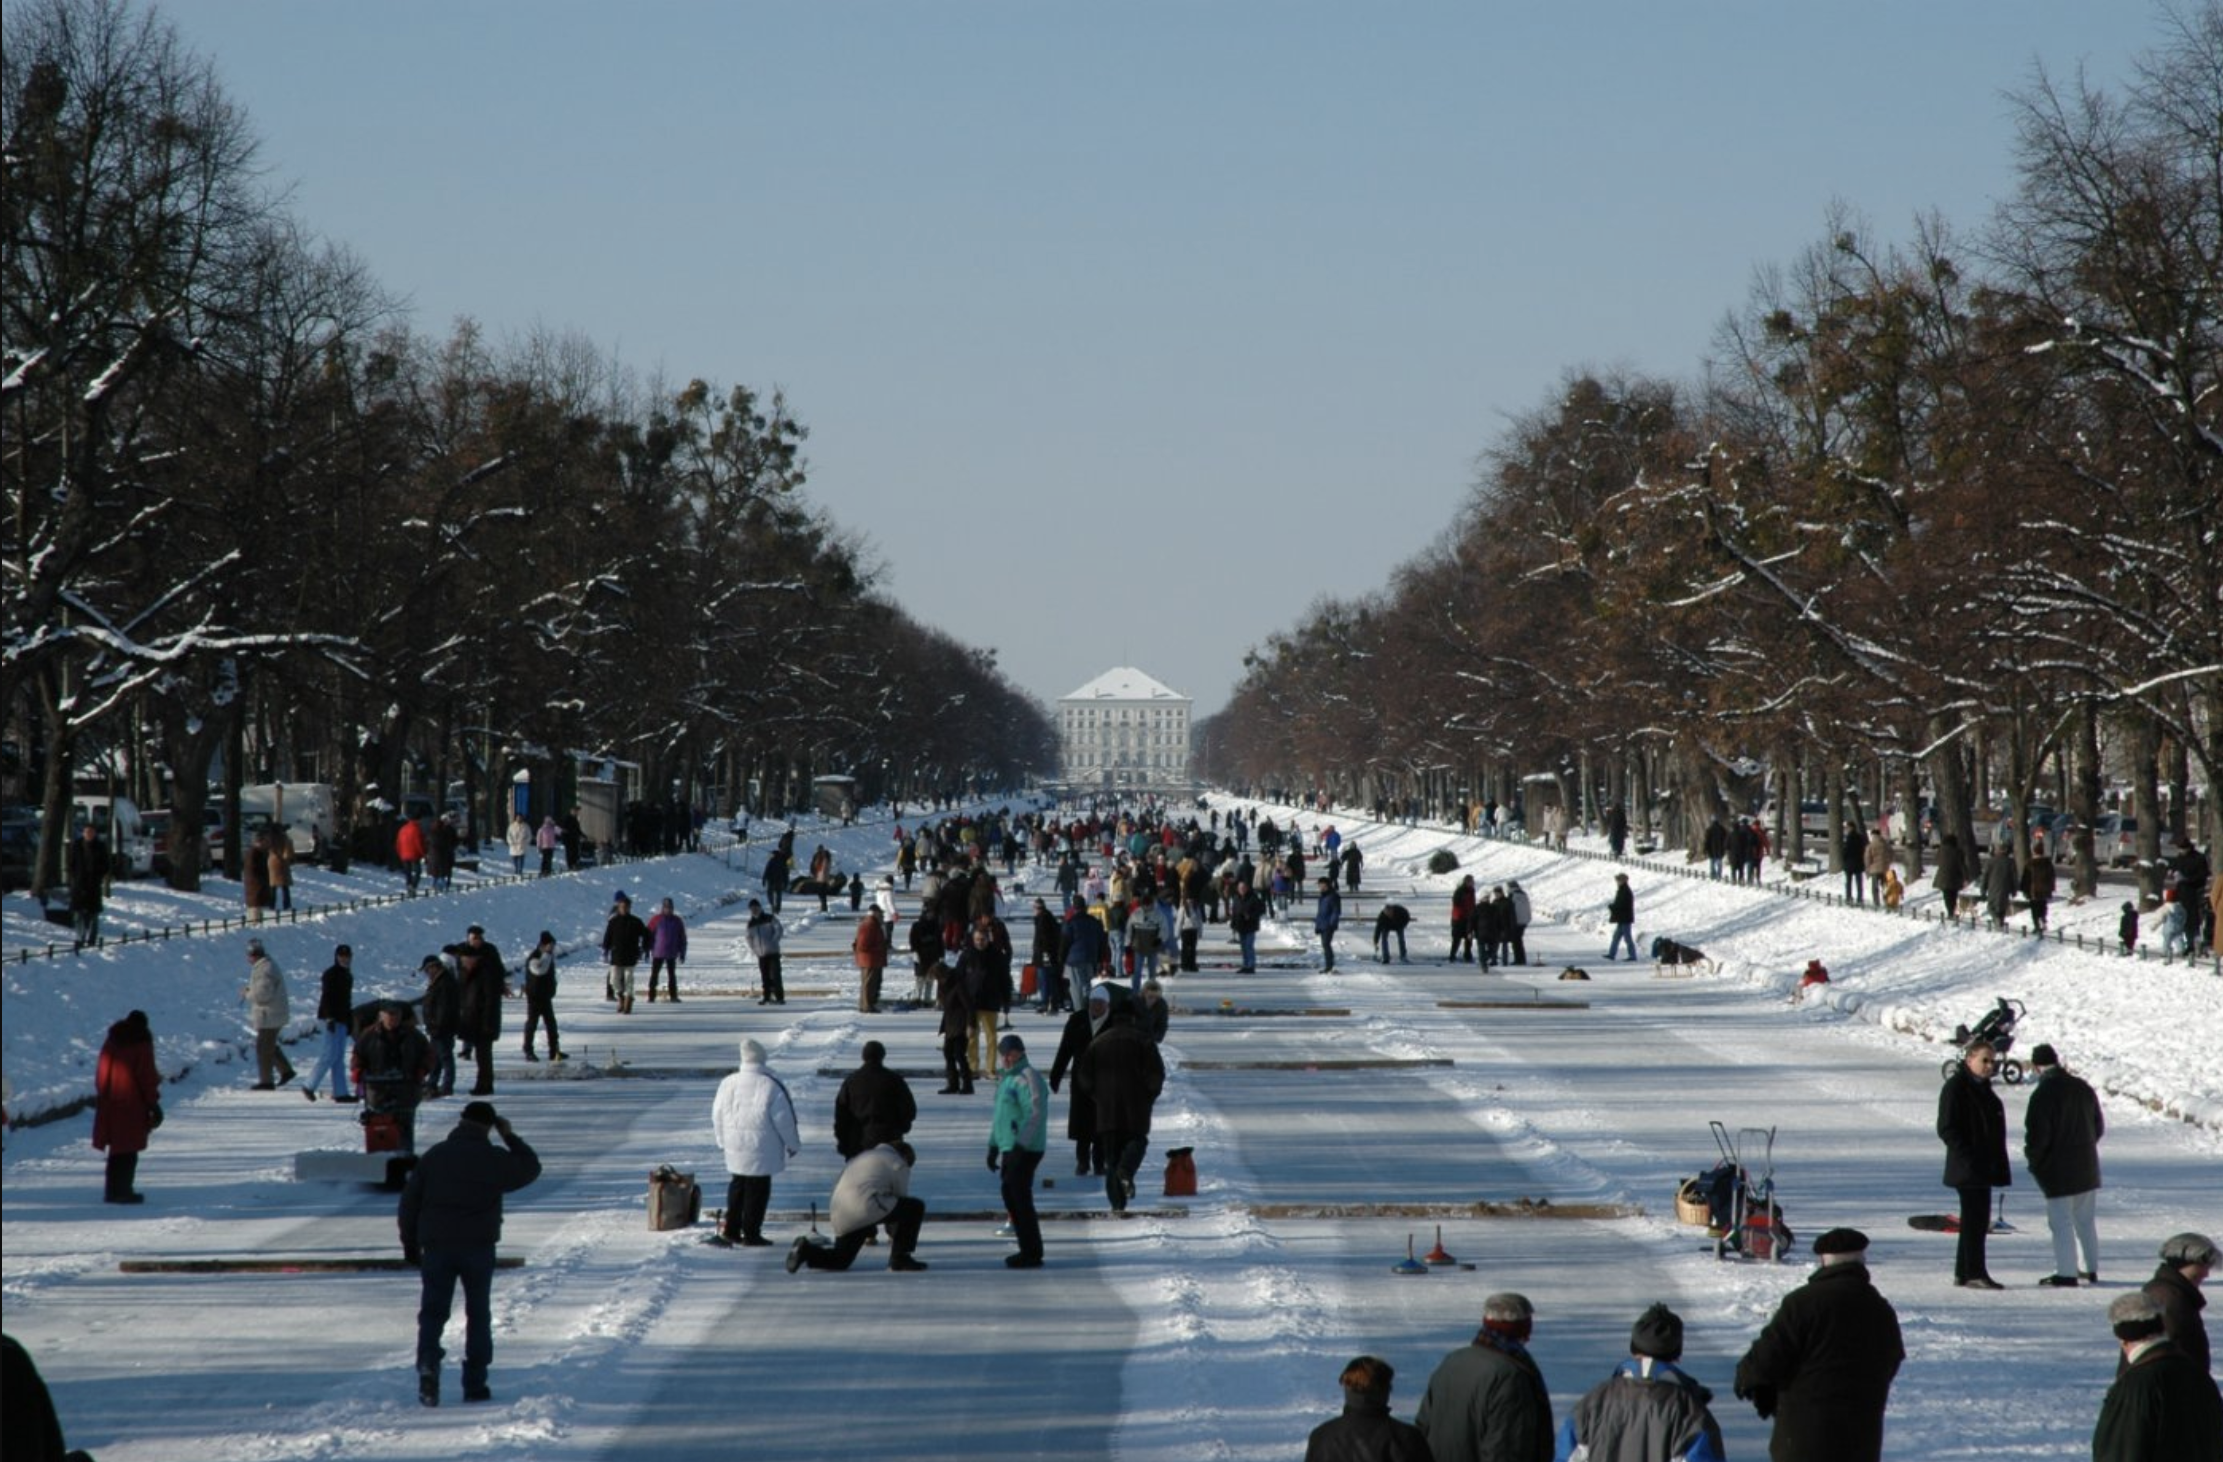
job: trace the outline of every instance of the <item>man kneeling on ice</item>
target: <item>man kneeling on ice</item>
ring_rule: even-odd
[[[891,1229],[893,1251],[887,1268],[894,1271],[924,1271],[928,1266],[913,1257],[925,1211],[924,1201],[908,1196],[908,1185],[916,1154],[909,1144],[899,1140],[870,1148],[848,1160],[832,1196],[829,1218],[837,1237],[830,1248],[814,1244],[808,1236],[800,1237],[792,1245],[785,1265],[790,1274],[803,1267],[838,1271],[848,1269],[876,1228],[886,1222]]]

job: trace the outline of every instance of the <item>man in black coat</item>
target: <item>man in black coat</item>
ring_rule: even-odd
[[[1609,903],[1608,915],[1614,931],[1606,958],[1609,963],[1615,959],[1617,951],[1625,944],[1630,962],[1635,962],[1638,958],[1633,932],[1635,913],[1634,895],[1626,874],[1617,874],[1615,891]]]
[[[1865,1262],[1867,1238],[1857,1230],[1834,1228],[1813,1242],[1819,1267],[1804,1285],[1789,1294],[1735,1369],[1734,1395],[1752,1402],[1761,1419],[1775,1418],[1769,1453],[1774,1462],[1878,1462],[1883,1453],[1884,1418],[1890,1386],[1906,1354],[1894,1309],[1872,1285]]]
[[[1069,1007],[1069,997],[1058,962],[1060,943],[1060,924],[1042,897],[1034,900],[1031,950],[1029,960],[1036,970],[1038,1013],[1048,1014]]]
[[[452,1094],[455,1080],[456,1054],[455,1048],[460,1018],[460,988],[456,973],[457,962],[452,955],[427,955],[420,966],[428,981],[421,1003],[423,1030],[430,1044],[431,1058],[426,1096],[443,1097]]]
[[[2045,1287],[2076,1287],[2080,1280],[2096,1283],[2098,1266],[2095,1215],[2096,1192],[2102,1185],[2097,1147],[2104,1133],[2104,1117],[2094,1089],[2061,1065],[2053,1045],[2041,1043],[2032,1052],[2032,1065],[2039,1075],[2025,1113],[2025,1157],[2030,1173],[2044,1195],[2055,1260],[2054,1272],[2038,1282]],[[2081,1245],[2083,1264],[2075,1262]]]
[[[1076,1063],[1076,1099],[1091,1101],[1104,1160],[1106,1194],[1114,1213],[1123,1213],[1136,1190],[1135,1176],[1147,1152],[1152,1110],[1164,1084],[1165,1071],[1157,1046],[1137,1024],[1122,989],[1113,997],[1108,1019]]]
[[[88,821],[81,829],[79,839],[67,846],[67,878],[73,933],[73,953],[100,944],[99,919],[111,870],[111,857],[108,846],[100,837],[94,824]]]
[[[1426,1437],[1415,1426],[1392,1418],[1388,1409],[1394,1371],[1388,1361],[1372,1356],[1360,1356],[1351,1361],[1340,1375],[1345,1400],[1342,1415],[1315,1428],[1308,1439],[1304,1462],[1436,1462]]]
[[[2190,1357],[2165,1335],[2163,1315],[2150,1296],[2142,1291],[2120,1296],[2110,1304],[2107,1317],[2122,1354],[2121,1368],[2103,1404],[2092,1439],[2092,1455],[2095,1462],[2223,1462],[2223,1399],[2206,1367]]]
[[[615,895],[612,913],[606,924],[601,947],[609,972],[606,984],[606,998],[617,1002],[619,1014],[631,1014],[633,1005],[634,969],[650,948],[650,936],[646,925],[632,911],[629,895],[621,890]]]
[[[862,1065],[845,1079],[837,1094],[834,1112],[834,1129],[838,1153],[846,1159],[885,1144],[893,1144],[907,1134],[918,1115],[914,1096],[903,1076],[884,1067],[886,1052],[881,1041],[867,1041],[861,1051]]]
[[[935,998],[935,987],[945,950],[941,918],[934,906],[922,903],[921,912],[908,931],[908,944],[914,956],[914,976],[913,1003],[922,1006]]]
[[[491,1285],[502,1221],[502,1196],[535,1182],[542,1170],[537,1154],[488,1103],[476,1100],[465,1107],[452,1134],[426,1152],[412,1170],[399,1207],[399,1228],[405,1259],[421,1265],[422,1281],[416,1360],[421,1404],[438,1406],[440,1366],[445,1353],[440,1341],[451,1311],[457,1282],[463,1285],[467,1322],[462,1378],[466,1403],[492,1400],[486,1377],[492,1356]],[[489,1139],[497,1131],[506,1146],[497,1149]]]
[[[475,1055],[477,1072],[471,1095],[486,1096],[494,1093],[493,1049],[500,1036],[502,1000],[511,994],[506,965],[498,949],[486,941],[483,926],[470,925],[464,942],[450,947],[458,962],[460,986],[459,1030]]]
[[[1265,899],[1252,888],[1249,880],[1239,879],[1227,914],[1231,930],[1237,936],[1240,953],[1238,973],[1254,973],[1256,968],[1256,938],[1265,914]]]
[[[1403,905],[1392,902],[1384,905],[1377,915],[1373,935],[1378,957],[1385,964],[1390,962],[1390,944],[1393,934],[1397,945],[1397,963],[1407,963],[1405,933],[1410,924],[1411,914]]]
[[[1710,877],[1717,880],[1721,877],[1723,861],[1728,853],[1730,838],[1718,815],[1710,823],[1704,834],[1703,849],[1709,863]]]
[[[1989,1043],[1977,1042],[1967,1048],[1962,1063],[1941,1088],[1935,1130],[1947,1149],[1942,1182],[1959,1194],[1958,1237],[1954,1279],[1958,1287],[1992,1290],[2003,1288],[1987,1274],[1986,1239],[1991,1223],[1991,1189],[2011,1185],[2002,1104],[1990,1081],[1997,1057]]]
[[[1048,1078],[1051,1092],[1057,1092],[1069,1071],[1073,1071],[1099,1029],[1108,1019],[1111,998],[1109,985],[1097,985],[1082,1008],[1068,1015]],[[1097,1147],[1094,1104],[1081,1093],[1076,1080],[1076,1089],[1068,1108],[1067,1137],[1076,1144],[1076,1176],[1105,1173],[1102,1150]]]
[[[1865,862],[1869,840],[1864,828],[1856,821],[1848,821],[1845,826],[1840,852],[1846,900],[1856,904],[1865,902]]]
[[[959,955],[955,965],[936,963],[933,972],[946,1081],[939,1094],[973,1094],[975,1071],[967,1047],[977,1027],[975,1018],[985,977],[985,931],[975,929],[970,946]]]
[[[1944,913],[1948,919],[1957,918],[1960,894],[1969,881],[1966,859],[1956,834],[1946,832],[1942,839],[1932,885],[1939,891]]]

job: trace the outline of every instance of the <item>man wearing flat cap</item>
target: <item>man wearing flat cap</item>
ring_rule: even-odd
[[[2091,1442],[2094,1462],[2223,1462],[2223,1398],[2205,1367],[2184,1353],[2165,1333],[2161,1308],[2144,1290],[2117,1297],[2108,1308],[2108,1321],[2122,1352],[2122,1366],[2102,1406]]]
[[[2166,1337],[2205,1372],[2213,1365],[2210,1344],[2201,1314],[2206,1302],[2200,1288],[2219,1262],[2218,1246],[2212,1239],[2200,1233],[2186,1232],[2170,1236],[2160,1247],[2160,1263],[2153,1277],[2141,1289],[2155,1304],[2163,1316]]]
[[[1482,1325],[1471,1343],[1448,1354],[1433,1372],[1414,1417],[1438,1462],[1548,1462],[1554,1452],[1548,1387],[1527,1348],[1535,1311],[1525,1295],[1506,1291],[1486,1297]]]
[[[1751,1401],[1761,1419],[1775,1419],[1769,1454],[1773,1462],[1881,1462],[1888,1391],[1906,1354],[1894,1309],[1872,1285],[1866,1263],[1867,1237],[1856,1230],[1840,1228],[1823,1233],[1813,1244],[1819,1267],[1803,1286],[1791,1292],[1735,1369],[1735,1396]]]
[[[1588,1462],[1725,1462],[1726,1454],[1719,1427],[1709,1408],[1712,1392],[1674,1364],[1683,1352],[1683,1322],[1665,1303],[1654,1303],[1636,1320],[1630,1337],[1630,1359],[1579,1401],[1561,1428],[1557,1456]]]
[[[488,1101],[467,1103],[449,1137],[428,1150],[412,1170],[399,1206],[399,1227],[405,1258],[421,1265],[422,1277],[416,1358],[421,1404],[438,1406],[440,1368],[445,1352],[440,1344],[459,1280],[464,1290],[467,1326],[462,1378],[465,1402],[491,1401],[488,1374],[492,1354],[491,1289],[505,1196],[534,1182],[543,1170],[538,1156]],[[499,1132],[505,1146],[496,1148],[490,1137]]]

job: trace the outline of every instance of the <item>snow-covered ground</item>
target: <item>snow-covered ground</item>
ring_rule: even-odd
[[[107,1459],[750,1457],[1287,1458],[1339,1403],[1334,1376],[1351,1354],[1380,1353],[1400,1368],[1394,1409],[1408,1417],[1437,1358],[1471,1336],[1486,1292],[1518,1288],[1539,1307],[1536,1349],[1560,1415],[1623,1354],[1630,1321],[1655,1298],[1688,1322],[1688,1367],[1715,1389],[1732,1456],[1763,1456],[1766,1427],[1725,1394],[1732,1365],[1804,1266],[1724,1263],[1672,1214],[1674,1185],[1714,1159],[1707,1121],[1772,1127],[1784,1210],[1801,1236],[1846,1223],[1871,1233],[1878,1283],[1899,1308],[1911,1355],[1894,1391],[1887,1453],[1896,1458],[2081,1457],[2115,1360],[2102,1312],[2177,1229],[2223,1230],[2223,985],[2210,966],[2140,962],[1680,877],[1680,856],[1631,865],[1641,945],[1660,932],[1702,946],[1721,970],[1681,980],[1602,961],[1610,863],[1337,816],[1369,858],[1332,977],[1316,970],[1303,918],[1266,934],[1267,971],[1182,976],[1145,1196],[1169,1147],[1195,1147],[1202,1191],[1115,1221],[1057,1142],[1044,1166],[1048,1268],[1005,1271],[984,1151],[988,1100],[941,1097],[931,1016],[855,1012],[847,911],[790,917],[789,1006],[760,1008],[738,930],[752,881],[734,856],[697,855],[321,916],[263,934],[292,978],[303,1033],[334,941],[355,945],[359,993],[413,993],[416,960],[478,921],[512,957],[543,927],[573,949],[560,1000],[569,1068],[519,1062],[513,1013],[496,1101],[548,1161],[544,1179],[512,1200],[503,1249],[526,1263],[496,1280],[495,1404],[422,1411],[411,1392],[412,1274],[123,1274],[124,1259],[394,1254],[393,1199],[372,1189],[293,1181],[295,1152],[356,1145],[348,1110],[257,1091],[237,992],[246,968],[240,931],[5,965],[5,1061],[16,1115],[60,1114],[85,1095],[104,1027],[132,1006],[149,1011],[172,1094],[140,1173],[144,1208],[105,1207],[86,1113],[9,1133],[3,1197],[5,1326],[39,1359],[73,1440]],[[645,1226],[647,1172],[671,1161],[724,1188],[706,1124],[710,1094],[744,1034],[762,1039],[805,1116],[805,1156],[774,1185],[774,1233],[798,1233],[832,1186],[831,1094],[866,1038],[882,1038],[921,1091],[916,1190],[930,1205],[922,1275],[888,1275],[871,1249],[852,1274],[784,1274],[777,1249],[725,1251]],[[2038,1290],[2051,1264],[2040,1204],[2021,1169],[1991,1256],[2004,1293],[1954,1290],[1949,1238],[1909,1231],[1906,1216],[1948,1207],[1932,1125],[1944,1035],[2006,994],[2026,1003],[2022,1048],[2050,1039],[2107,1101],[2102,1289]],[[614,1016],[589,955],[615,888],[676,900],[692,924],[683,1000]],[[1485,976],[1441,963],[1450,878],[1423,871],[1444,846],[1484,885],[1518,876],[1536,900],[1532,969]],[[1326,1213],[1327,1206],[1520,1200],[1643,1207],[1642,1217],[1443,1219],[1442,1244],[1473,1268],[1396,1278],[1391,1262],[1434,1241],[1436,1219]],[[1411,965],[1372,963],[1365,938],[1382,891],[1415,909]],[[180,896],[128,889],[111,921],[175,922]],[[391,887],[390,876],[306,874],[299,895],[318,900]],[[844,860],[887,861],[887,827],[825,832]],[[2113,903],[2066,911],[2072,935],[2112,936]],[[1058,1026],[1024,1011],[1011,1022],[1046,1064]],[[9,949],[46,938],[18,896],[7,901]],[[1826,998],[1789,999],[1809,958],[1832,970]],[[2006,1090],[2011,1143],[2019,1145],[2022,1092]],[[421,1124],[429,1143],[453,1113],[432,1103]],[[1551,980],[1567,964],[1589,970],[1588,985]],[[1229,962],[1214,930],[1206,964]]]

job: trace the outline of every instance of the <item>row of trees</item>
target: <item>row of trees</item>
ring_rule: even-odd
[[[2167,814],[2183,829],[2189,784],[2223,785],[2223,7],[2182,14],[2123,96],[2039,77],[2017,98],[2019,187],[1985,228],[1965,239],[1934,218],[1894,246],[1842,215],[1804,256],[1763,276],[1691,383],[1577,372],[1484,453],[1476,492],[1443,543],[1366,597],[1325,601],[1252,654],[1230,707],[1201,731],[1208,775],[1378,797],[1508,796],[1525,779],[1547,797],[1628,800],[1632,817],[1694,842],[1711,816],[1771,790],[1781,808],[1823,797],[1832,815],[1934,797],[1939,826],[1966,839],[1987,794],[2020,811],[2043,790],[2090,823],[2110,770],[2128,777],[2148,859],[2155,853],[2157,782],[2173,783]]]
[[[805,429],[784,402],[736,386],[644,384],[579,340],[546,335],[496,349],[467,321],[444,340],[416,335],[356,259],[309,236],[262,184],[247,121],[166,24],[120,0],[36,0],[7,8],[0,141],[4,141],[4,357],[6,626],[10,777],[43,800],[47,844],[59,834],[73,779],[101,767],[149,803],[175,807],[174,877],[194,880],[208,776],[332,781],[347,806],[421,782],[503,783],[518,764],[560,771],[577,750],[640,764],[652,799],[786,806],[814,772],[856,773],[873,793],[933,795],[1017,778],[1055,755],[1050,721],[979,652],[921,625],[876,593],[861,546],[803,498]]]

